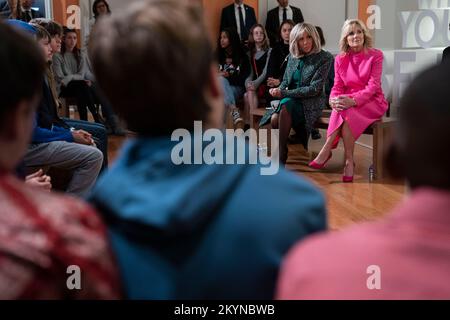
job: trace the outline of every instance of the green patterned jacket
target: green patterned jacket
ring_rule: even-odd
[[[300,99],[304,110],[306,122],[306,129],[309,134],[312,129],[314,124],[321,115],[323,109],[327,102],[324,88],[332,63],[334,63],[334,57],[328,52],[323,50],[318,53],[303,57],[299,59],[290,56],[284,77],[280,86],[282,98],[293,98]],[[289,88],[294,74],[297,69],[300,59],[303,59],[305,64],[303,68],[300,88],[292,89]]]

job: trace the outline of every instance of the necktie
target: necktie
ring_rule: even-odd
[[[240,5],[238,8],[239,12],[240,30],[241,40],[245,40],[244,41],[248,38],[248,35],[246,33],[245,23],[243,17],[242,8]]]
[[[283,22],[287,20],[287,8],[283,8]]]
[[[32,16],[31,11],[26,11],[26,22],[28,22],[32,20]]]

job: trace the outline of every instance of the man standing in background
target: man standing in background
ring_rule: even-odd
[[[269,11],[267,15],[266,25],[266,29],[269,37],[271,46],[273,46],[279,39],[279,29],[281,24],[286,20],[292,20],[296,24],[304,22],[304,20],[302,12],[299,8],[289,5],[289,0],[278,0],[279,6]]]
[[[248,41],[249,32],[253,25],[257,24],[257,21],[254,8],[247,5],[243,4],[244,0],[235,0],[234,3],[226,7],[222,10],[221,19],[220,30],[224,30],[226,28],[233,28],[237,31],[242,42]]]
[[[21,9],[20,20],[27,22],[27,23],[33,19],[38,18],[44,18],[43,14],[38,11],[33,9],[32,6],[34,4],[34,0],[22,0],[21,3]]]

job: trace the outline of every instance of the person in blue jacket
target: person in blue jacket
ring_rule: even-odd
[[[24,167],[33,168],[52,167],[70,170],[72,175],[65,191],[70,194],[80,197],[85,197],[93,186],[97,178],[103,163],[103,157],[102,152],[95,147],[95,142],[91,134],[85,131],[81,130],[70,129],[56,124],[51,121],[51,117],[42,117],[42,114],[38,112],[34,121],[34,126],[32,140],[22,164]],[[31,26],[23,22],[9,20],[7,23],[25,32],[34,37],[48,62],[51,57],[50,36],[45,29],[37,25]],[[45,78],[43,80],[43,89],[39,109],[46,109],[54,101]]]
[[[296,241],[327,228],[324,198],[321,193],[304,179],[282,169],[275,175],[261,175],[260,165],[235,165],[207,164],[192,157],[195,164],[190,164],[189,147],[183,155],[186,161],[178,162],[176,135],[182,133],[198,133],[193,121],[202,121],[203,128],[222,128],[224,112],[223,96],[210,43],[197,7],[184,1],[168,0],[157,0],[136,4],[117,16],[107,17],[99,22],[92,35],[90,54],[99,85],[118,113],[122,115],[138,137],[129,141],[110,170],[100,178],[88,200],[102,213],[108,228],[126,296],[131,299],[272,299],[281,262],[287,252]],[[194,141],[193,150],[202,152],[202,145]],[[173,19],[165,19],[168,11]]]

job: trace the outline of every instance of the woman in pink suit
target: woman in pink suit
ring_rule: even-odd
[[[356,20],[346,20],[342,29],[340,44],[341,54],[335,58],[335,79],[334,86],[330,95],[330,105],[333,109],[328,130],[328,137],[326,142],[316,159],[310,163],[310,167],[321,170],[332,156],[332,149],[336,148],[341,137],[343,137],[346,161],[343,178],[343,182],[353,182],[354,169],[355,165],[353,158],[355,142],[371,124],[382,118],[388,108],[388,104],[384,96],[381,85],[383,55],[380,50],[372,48],[372,38],[363,22]]]

